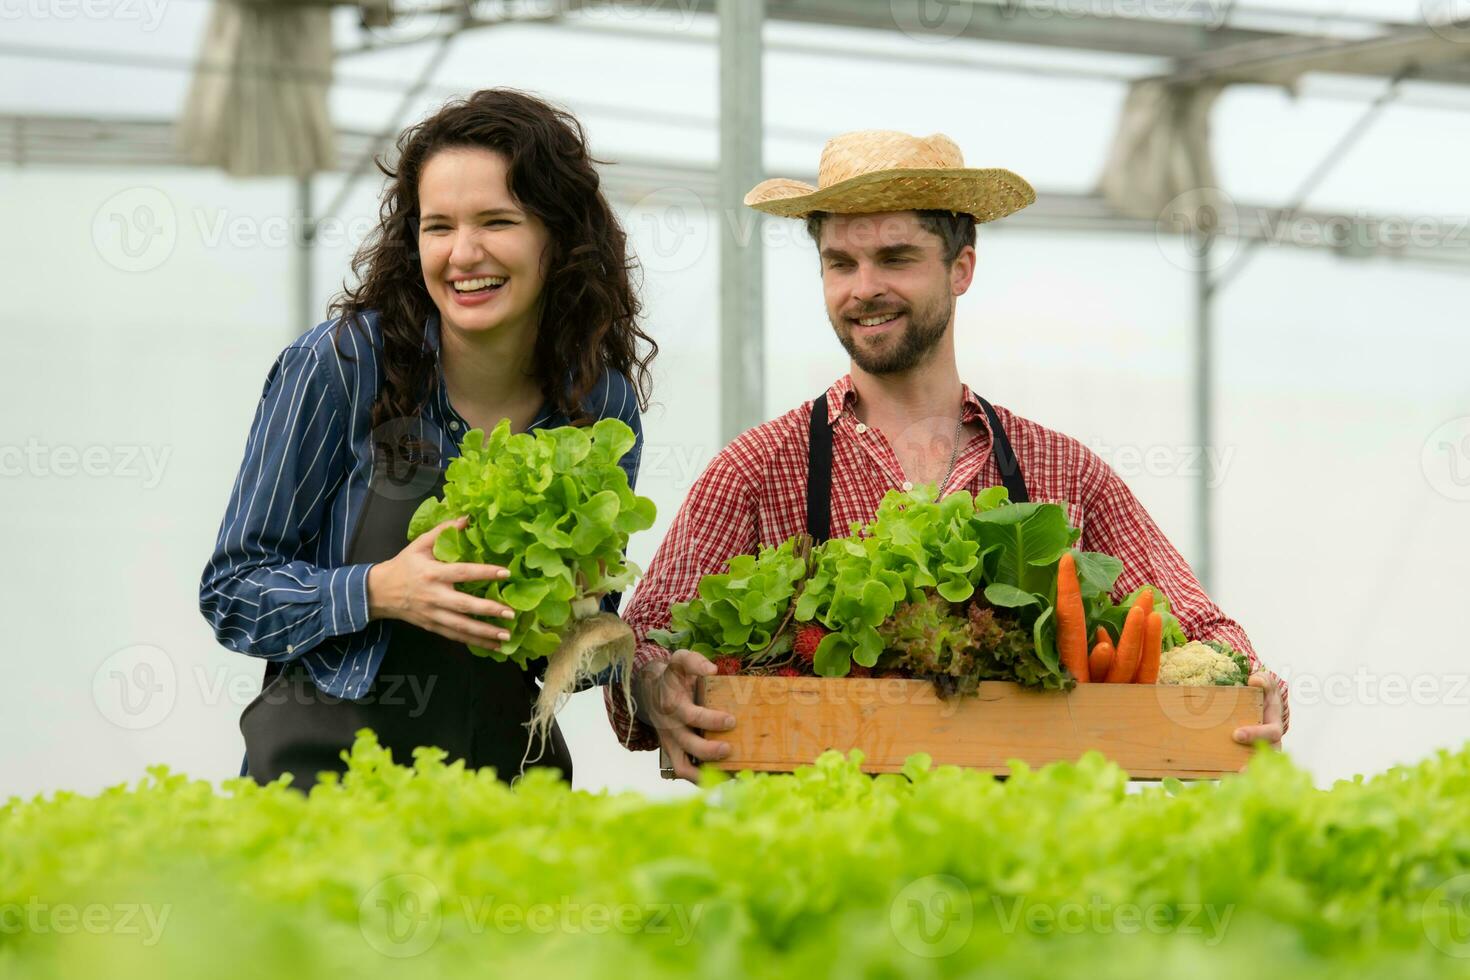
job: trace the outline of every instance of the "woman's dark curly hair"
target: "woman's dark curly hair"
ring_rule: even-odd
[[[534,356],[534,372],[546,399],[574,422],[586,421],[583,402],[605,371],[618,371],[633,382],[642,408],[647,409],[650,387],[649,366],[659,348],[637,323],[642,309],[632,283],[638,266],[629,254],[626,235],[600,189],[600,180],[579,122],[571,114],[520,91],[496,87],[453,101],[398,136],[396,164],[375,161],[388,180],[380,206],[379,225],[355,254],[351,267],[360,284],[344,289],[332,302],[328,313],[338,320],[336,339],[345,324],[372,310],[380,316],[382,380],[372,411],[372,426],[417,415],[430,394],[435,367],[433,357],[423,349],[425,321],[436,310],[424,284],[418,256],[419,180],[427,161],[437,152],[453,148],[478,148],[497,152],[507,159],[509,190],[521,207],[541,220],[550,240]]]

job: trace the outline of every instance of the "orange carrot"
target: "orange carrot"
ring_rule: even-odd
[[[1144,629],[1140,643],[1139,656],[1139,665],[1147,654],[1147,618],[1153,611],[1155,600],[1154,594],[1150,588],[1143,588],[1135,599],[1135,604],[1143,609],[1144,615]],[[1135,675],[1126,681],[1134,683],[1138,682],[1136,670]]]
[[[1161,656],[1162,630],[1162,615],[1155,610],[1149,614],[1144,632],[1143,649],[1135,682],[1142,684],[1157,684]]]
[[[1143,636],[1147,618],[1141,605],[1136,602],[1128,612],[1112,664],[1107,677],[1107,683],[1130,683],[1137,670],[1141,654]]]
[[[1112,647],[1112,640],[1104,626],[1098,625],[1095,630],[1093,644],[1094,650],[1097,644],[1105,643]],[[1094,679],[1097,679],[1094,675]]]
[[[1114,649],[1110,641],[1105,638],[1094,645],[1089,658],[1089,670],[1091,678],[1096,682],[1102,683],[1107,676],[1115,655]]]
[[[1080,684],[1090,682],[1085,616],[1074,559],[1071,552],[1063,553],[1059,564],[1055,608],[1057,648],[1061,662]]]

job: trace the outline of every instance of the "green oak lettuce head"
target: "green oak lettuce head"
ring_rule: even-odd
[[[471,646],[472,652],[520,663],[555,653],[571,620],[593,614],[601,596],[630,587],[640,571],[623,556],[631,533],[651,527],[655,517],[654,502],[633,492],[619,461],[635,444],[634,431],[617,419],[603,419],[588,427],[562,427],[512,435],[508,421],[503,421],[487,436],[479,428],[466,433],[459,456],[448,464],[443,499],[425,499],[409,522],[410,541],[446,520],[469,516],[464,529],[449,528],[435,540],[434,555],[442,561],[497,564],[509,568],[510,578],[504,581],[462,583],[460,590],[501,602],[518,611],[507,640],[497,652]]]

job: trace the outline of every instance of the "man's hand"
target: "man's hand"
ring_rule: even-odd
[[[1270,748],[1279,750],[1283,733],[1283,704],[1277,675],[1269,671],[1257,671],[1250,675],[1247,682],[1249,686],[1257,687],[1266,691],[1262,724],[1242,726],[1235,731],[1234,738],[1238,743],[1251,744],[1259,740],[1268,742]]]
[[[650,662],[634,676],[635,697],[639,717],[655,728],[676,776],[694,782],[698,780],[700,762],[724,759],[730,752],[729,743],[707,740],[694,730],[725,731],[734,727],[735,719],[728,714],[701,707],[694,703],[693,694],[697,677],[717,674],[716,666],[707,658],[690,650],[679,650],[667,659]]]

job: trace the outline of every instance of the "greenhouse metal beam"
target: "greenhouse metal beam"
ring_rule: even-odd
[[[1357,74],[1395,80],[1412,77],[1462,85],[1470,84],[1470,50],[1427,26],[1395,28],[1380,35],[1363,39],[1319,37],[1283,37],[1203,52],[1178,61],[1167,77],[1171,83],[1183,85],[1246,83],[1292,85],[1305,73]]]
[[[1181,16],[1164,19],[1129,16],[1097,16],[1082,12],[1086,5],[1060,3],[1055,0],[974,0],[930,5],[922,0],[790,0],[770,3],[770,19],[938,36],[1161,57],[1181,60],[1242,45],[1318,36],[1283,28],[1306,19],[1298,15],[1294,19],[1278,11],[1249,11],[1253,21],[1283,25],[1279,30],[1250,29],[1219,22],[1223,10],[1217,0],[1190,0],[1175,5]],[[1470,79],[1462,65],[1428,68],[1421,78],[1462,84]],[[1342,18],[1341,26],[1356,33],[1392,31],[1397,25]],[[1384,75],[1380,66],[1342,68],[1348,74]],[[1315,22],[1328,25],[1340,19],[1330,15]],[[1245,19],[1246,11],[1235,10],[1235,20]]]
[[[1319,17],[1276,10],[1234,7],[1227,19],[1218,0],[1184,0],[1170,7],[1175,13],[1167,18],[1124,15],[1100,16],[1086,12],[1084,4],[1059,0],[801,0],[743,0],[747,4],[764,7],[767,20],[894,33],[936,41],[961,38],[1026,45],[1160,57],[1184,63],[1213,52],[1237,48],[1259,51],[1270,44],[1329,41],[1335,36],[1364,41],[1417,26],[1335,14]],[[504,4],[491,16],[470,7],[453,29],[501,26],[514,23],[557,23],[559,16],[570,22],[583,11],[605,14],[610,9],[714,15],[722,0],[558,0],[550,13],[543,4]],[[1420,78],[1459,85],[1470,83],[1470,70],[1463,61],[1426,66]],[[421,38],[405,42],[372,43],[339,50],[339,58],[425,41]],[[1365,62],[1336,69],[1346,74],[1379,77],[1387,74],[1380,65]],[[1230,20],[1273,27],[1235,27]],[[462,4],[446,4],[444,9],[465,12]],[[1310,23],[1311,31],[1297,29]],[[1446,50],[1455,48],[1447,39]]]
[[[743,206],[743,197],[763,177],[762,44],[763,4],[744,0],[719,0],[720,151],[716,221],[719,227],[720,257],[720,436],[723,444],[764,420],[764,356],[763,251],[758,215]]]
[[[875,45],[840,48],[783,39],[765,39],[765,52],[828,58],[859,58],[875,63],[954,67],[1011,74],[1123,84],[1146,77],[1141,71],[1025,62],[986,56],[966,46],[954,51],[922,51],[917,55]],[[0,57],[188,73],[226,68],[190,57],[110,51],[105,49],[0,43]],[[556,24],[558,31],[612,38],[638,38],[660,43],[716,44],[714,36],[631,26],[561,20]],[[576,99],[571,103],[576,110],[615,119],[651,120],[678,127],[703,126],[711,123],[704,117],[606,101]],[[1374,100],[1355,79],[1319,74],[1292,88],[1293,96],[1363,104]],[[1458,96],[1470,86],[1434,85],[1401,94],[1397,100],[1399,106],[1456,112],[1470,112],[1470,101]],[[334,71],[331,82],[335,90],[398,93],[413,83],[409,78]],[[776,123],[766,125],[766,135],[818,141],[826,134]],[[447,99],[465,94],[462,86],[430,85],[424,93]],[[302,75],[277,66],[263,64],[236,68],[276,76]]]
[[[1209,459],[1209,450],[1214,444],[1215,375],[1214,366],[1214,302],[1216,289],[1211,264],[1216,238],[1209,234],[1198,251],[1195,273],[1196,309],[1193,357],[1194,379],[1193,391],[1195,436],[1202,458]],[[1197,579],[1207,592],[1212,591],[1214,571],[1213,497],[1210,466],[1200,465],[1200,476],[1195,488],[1196,554],[1193,566]]]
[[[1234,202],[1224,230],[1243,242],[1260,241],[1258,246],[1327,251],[1346,259],[1378,258],[1449,271],[1470,272],[1470,231],[1465,230],[1465,215],[1417,216],[1417,227],[1406,229],[1404,216],[1312,210]],[[0,114],[0,163],[16,166],[200,170],[178,154],[172,119],[126,119]],[[988,229],[987,234],[1054,231],[1155,236],[1162,234],[1154,220],[1122,216],[1097,195],[1039,189],[1036,203]],[[718,209],[718,173],[713,166],[671,164],[656,160],[626,157],[601,170],[608,193],[623,203],[635,203],[658,191],[679,187],[696,197],[711,215]],[[373,148],[381,133],[339,129],[336,136],[343,171]],[[815,183],[814,173],[791,173],[783,175]]]

